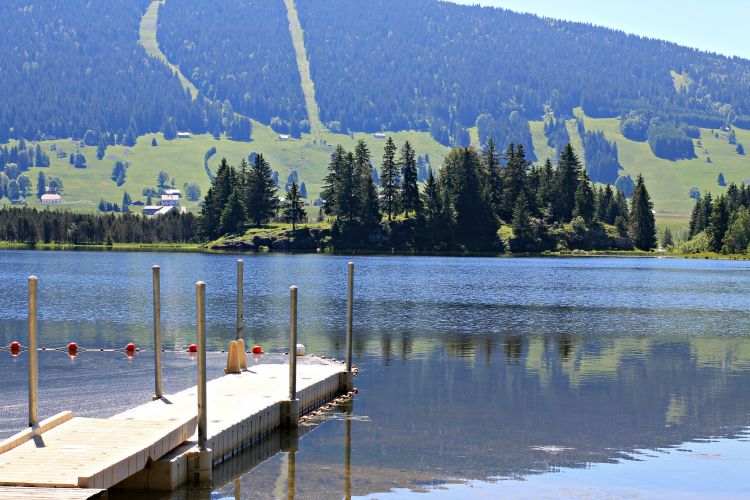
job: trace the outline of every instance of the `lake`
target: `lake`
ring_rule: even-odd
[[[740,498],[750,496],[750,294],[750,262],[637,258],[534,258],[346,257],[315,255],[245,255],[246,338],[272,352],[287,351],[289,285],[299,285],[299,337],[311,353],[344,358],[346,262],[356,262],[354,361],[362,370],[355,382],[360,391],[351,406],[317,420],[303,434],[297,452],[280,452],[273,435],[260,454],[241,456],[216,471],[222,479],[212,491],[182,490],[174,498],[188,494],[216,498],[322,498],[360,496],[375,498],[471,497],[650,496]],[[40,352],[40,414],[42,418],[68,408],[83,416],[107,416],[149,399],[152,392],[151,264],[161,265],[163,334],[165,353],[165,388],[169,393],[195,384],[195,363],[182,350],[195,340],[195,281],[207,282],[208,348],[218,352],[234,337],[236,255],[162,253],[2,251],[0,259],[0,345],[26,340],[26,277],[39,275],[39,347],[61,347],[74,340],[83,348],[120,348],[132,341],[145,350],[129,360],[122,352],[83,352],[73,360],[64,352]],[[4,382],[0,438],[22,429],[26,418],[26,357],[0,351],[0,377]],[[219,352],[209,354],[210,375],[219,376],[226,358]]]

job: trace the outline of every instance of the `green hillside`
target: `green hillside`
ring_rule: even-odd
[[[367,140],[373,153],[376,168],[383,151],[383,140],[375,139],[371,134],[354,134],[353,138],[347,135],[321,132],[314,138],[306,133],[300,140],[279,141],[276,132],[254,121],[253,142],[237,142],[224,138],[217,140],[210,135],[202,135],[169,141],[164,140],[162,134],[150,134],[139,137],[135,147],[115,146],[107,147],[107,156],[101,161],[96,159],[96,148],[87,147],[80,150],[87,158],[87,169],[77,169],[70,165],[67,158],[57,158],[49,148],[53,145],[69,153],[77,151],[77,143],[70,140],[46,141],[40,143],[51,159],[51,168],[34,168],[26,173],[35,185],[39,171],[44,171],[45,175],[59,177],[63,182],[63,206],[78,210],[96,210],[100,199],[120,203],[126,190],[135,201],[146,199],[141,194],[144,188],[155,186],[158,173],[163,170],[175,179],[176,187],[181,188],[184,183],[197,183],[204,195],[209,185],[209,178],[205,171],[203,161],[205,153],[214,146],[218,152],[208,161],[213,171],[221,158],[227,158],[230,163],[238,164],[252,152],[263,153],[279,175],[282,186],[291,170],[296,170],[306,185],[310,203],[319,196],[321,186],[333,148],[339,144],[350,150],[360,138]],[[434,166],[440,165],[449,149],[437,143],[427,132],[399,132],[391,134],[398,145],[409,139],[420,156],[428,153]],[[126,183],[119,188],[111,178],[112,168],[116,161],[129,162]],[[27,197],[28,206],[41,205],[34,197]],[[198,203],[184,202],[188,209],[195,210]],[[151,147],[152,138],[157,139],[158,147]],[[3,197],[2,204],[9,204],[8,199]]]

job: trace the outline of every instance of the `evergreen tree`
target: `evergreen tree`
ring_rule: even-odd
[[[483,164],[488,178],[490,203],[496,216],[501,217],[503,184],[500,160],[500,156],[495,145],[494,139],[491,136],[488,140],[482,156]]]
[[[412,213],[417,215],[421,213],[422,208],[417,181],[418,173],[417,168],[416,153],[407,139],[402,148],[399,162],[401,169],[401,174],[402,180],[400,201],[401,207],[408,217]]]
[[[438,184],[435,178],[432,168],[428,166],[427,177],[422,195],[423,202],[425,209],[425,215],[428,222],[429,223],[434,225],[442,216],[442,205],[438,188]]]
[[[293,233],[296,232],[296,224],[306,219],[307,215],[304,206],[304,201],[301,197],[299,188],[295,182],[292,182],[291,186],[283,205],[282,212],[285,220],[292,223],[292,229]]]
[[[662,238],[662,247],[667,248],[672,247],[674,244],[673,236],[670,228],[668,227],[664,230]]]
[[[720,252],[723,247],[725,235],[729,226],[730,216],[729,204],[726,196],[722,195],[716,201],[713,205],[708,227],[707,232],[710,238],[710,249],[714,252]]]
[[[98,160],[102,160],[106,154],[106,150],[107,146],[106,142],[103,138],[97,147],[97,155],[96,155]]]
[[[373,169],[371,161],[371,154],[364,140],[359,140],[355,148],[354,157],[355,168],[354,171],[356,185],[355,189],[359,214],[361,220],[367,226],[379,223],[380,221],[379,201],[377,191],[372,174]]]
[[[440,188],[446,213],[453,227],[453,232],[458,241],[468,248],[487,248],[491,242],[496,240],[497,220],[493,213],[486,187],[481,158],[473,148],[458,148],[452,150],[446,157],[440,181]]]
[[[521,194],[525,195],[527,203],[529,203],[526,184],[527,178],[527,169],[530,165],[525,156],[525,151],[522,145],[515,146],[511,143],[506,153],[506,165],[502,173],[502,188],[500,217],[506,221],[511,219],[518,198]]]
[[[381,199],[383,210],[387,216],[390,222],[394,215],[398,213],[398,195],[400,183],[398,168],[395,158],[397,149],[391,137],[389,137],[385,145],[380,177],[381,183]]]
[[[256,158],[252,168],[249,174],[248,197],[246,202],[246,206],[248,215],[253,222],[255,226],[259,226],[267,222],[274,214],[278,208],[279,204],[279,200],[277,194],[277,186],[273,179],[272,170],[269,164],[260,153]]]
[[[152,138],[151,145],[153,147],[157,147],[158,145],[156,137]]]
[[[594,193],[591,186],[587,173],[585,169],[581,169],[581,172],[578,187],[575,194],[575,205],[573,217],[581,217],[587,224],[592,222],[596,214],[596,209]]]
[[[128,206],[132,205],[132,200],[128,192],[126,190],[123,195],[122,204],[123,207],[128,207]]]
[[[229,165],[226,159],[222,159],[216,173],[214,180],[205,197],[201,211],[199,226],[199,231],[202,237],[206,240],[212,240],[220,237],[221,221],[221,217],[230,195],[234,189],[236,184],[236,173],[233,167]]]
[[[39,172],[37,184],[37,197],[41,199],[41,198],[46,192],[46,177],[44,173],[45,172]]]
[[[359,203],[360,199],[359,194],[359,186],[356,169],[356,162],[353,153],[350,152],[345,155],[340,175],[339,188],[336,195],[337,203],[337,212],[340,217],[345,217],[348,222],[352,222],[359,213]]]
[[[538,196],[540,209],[544,210],[545,214],[550,215],[553,213],[555,198],[556,200],[556,181],[555,172],[553,168],[551,160],[548,158],[545,162],[540,175],[539,195]]]
[[[556,218],[563,221],[571,221],[575,205],[575,195],[578,188],[579,179],[582,168],[580,161],[571,144],[569,143],[563,148],[558,161],[556,190],[558,191],[557,204],[555,211]]]
[[[328,166],[328,173],[325,178],[321,192],[321,196],[323,203],[322,212],[330,216],[339,217],[338,206],[339,208],[338,197],[338,193],[340,189],[342,174],[346,157],[346,152],[343,147],[338,145],[331,156],[331,160]]]
[[[222,211],[220,219],[220,227],[219,231],[221,235],[240,233],[244,225],[246,218],[245,210],[243,206],[241,193],[239,188],[235,188],[231,193]]]
[[[647,251],[653,249],[656,245],[656,229],[655,218],[653,212],[653,204],[646,188],[643,176],[639,175],[637,179],[634,193],[632,199],[632,207],[630,219],[629,231],[632,241],[636,248]]]
[[[608,183],[605,187],[599,189],[597,196],[597,219],[602,223],[609,224],[613,224],[615,215],[614,215],[610,221],[609,212],[610,206],[612,205],[614,198],[614,192],[612,188]]]
[[[512,223],[511,222],[514,238],[514,246],[521,250],[528,250],[534,239],[533,228],[531,224],[531,215],[525,193],[521,193],[517,199],[513,210]]]

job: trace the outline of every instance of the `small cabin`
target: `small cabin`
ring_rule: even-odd
[[[54,193],[46,193],[41,196],[41,200],[42,204],[57,205],[61,204],[61,195]]]
[[[384,139],[386,138],[386,134],[381,132],[377,133],[375,133],[374,136],[377,139]]]
[[[163,194],[172,196],[176,196],[181,199],[181,191],[178,189],[171,188],[169,189],[164,189]]]
[[[160,206],[180,206],[180,195],[170,194],[162,194],[160,201]]]
[[[148,216],[156,216],[165,215],[171,211],[176,207],[170,206],[153,205],[151,206],[145,206],[142,211],[143,215]]]
[[[290,139],[290,135],[286,134],[281,134],[278,136],[278,140],[281,141],[289,141]]]
[[[190,132],[177,132],[176,137],[179,139],[188,139],[192,137]]]

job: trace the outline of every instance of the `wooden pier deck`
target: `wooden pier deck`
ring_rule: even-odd
[[[107,489],[113,487],[135,489],[172,490],[193,479],[193,471],[206,465],[198,465],[198,439],[196,430],[197,386],[137,407],[107,419],[72,418],[68,414],[52,424],[42,422],[38,428],[24,431],[0,444],[0,486],[14,486]],[[241,374],[226,375],[207,383],[207,445],[211,452],[208,465],[209,476],[211,468],[261,439],[282,425],[282,406],[289,398],[289,364],[257,364]],[[297,365],[297,392],[300,416],[310,412],[341,394],[352,383],[342,363],[308,356]]]

